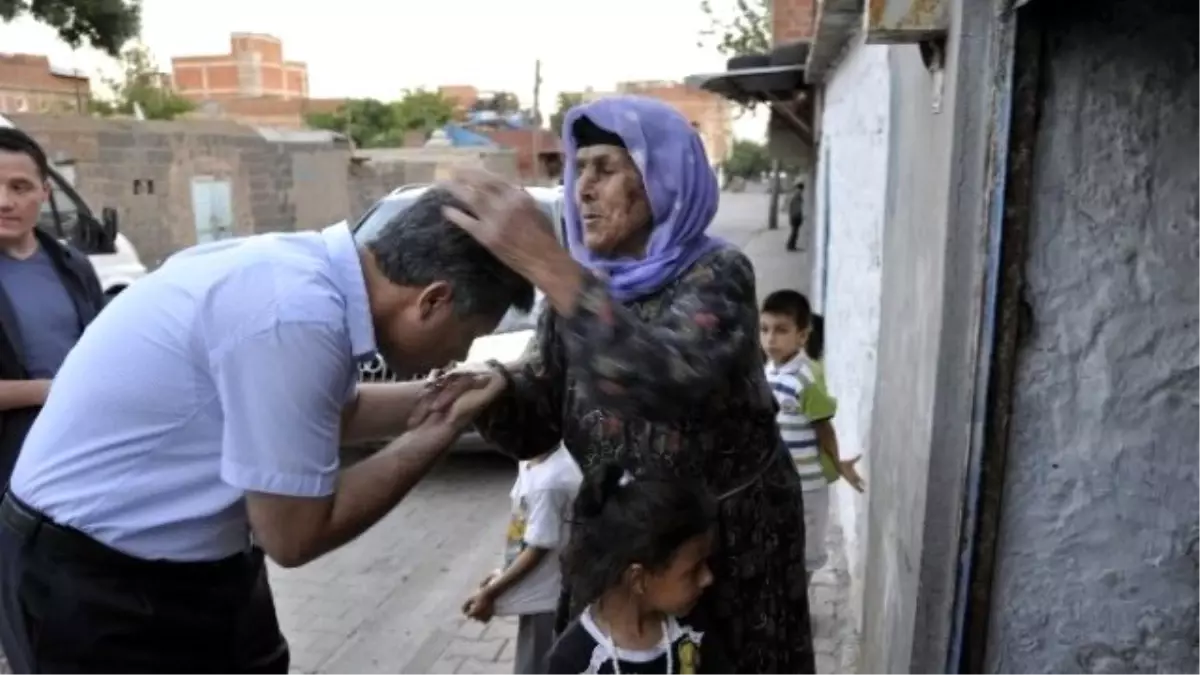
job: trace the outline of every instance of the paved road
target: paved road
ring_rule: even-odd
[[[413,672],[405,668],[436,627],[457,616],[464,594],[496,561],[501,552],[508,509],[508,494],[515,471],[512,461],[493,455],[453,456],[415,489],[397,509],[354,543],[302,568],[291,570],[273,569],[271,577],[282,627],[291,644],[293,669],[302,672]]]

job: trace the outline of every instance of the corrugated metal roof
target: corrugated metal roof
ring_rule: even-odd
[[[274,142],[289,143],[331,143],[346,142],[347,138],[344,134],[327,130],[313,129],[296,130],[292,129],[268,127],[254,127],[257,132],[266,140]]]
[[[361,148],[355,151],[355,157],[381,163],[403,161],[460,161],[467,159],[499,154],[511,153],[511,150],[494,146],[488,147],[480,146],[459,148],[453,147],[378,148]]]

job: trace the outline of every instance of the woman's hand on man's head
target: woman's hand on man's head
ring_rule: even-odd
[[[559,243],[552,224],[533,198],[524,190],[486,171],[472,169],[460,171],[445,187],[472,212],[468,213],[448,206],[444,212],[446,218],[467,232],[505,264],[540,288],[559,314],[570,315],[582,281],[582,270]]]

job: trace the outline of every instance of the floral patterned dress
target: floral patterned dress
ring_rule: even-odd
[[[755,277],[750,261],[739,251],[726,247],[707,255],[660,292],[624,305],[613,302],[603,283],[587,275],[574,314],[567,318],[550,311],[543,315],[532,350],[513,374],[513,386],[477,420],[481,434],[517,458],[547,453],[562,441],[585,471],[600,461],[617,461],[633,472],[669,473],[686,480],[703,481],[721,499],[719,544],[711,562],[715,579],[700,607],[732,658],[736,673],[815,673],[805,575],[805,545],[798,475],[779,442],[774,401],[766,383],[758,335]]]

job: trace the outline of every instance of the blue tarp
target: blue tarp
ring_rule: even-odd
[[[446,135],[454,147],[495,147],[496,144],[488,137],[478,133],[471,131],[464,127],[459,125],[448,124],[442,128]]]

